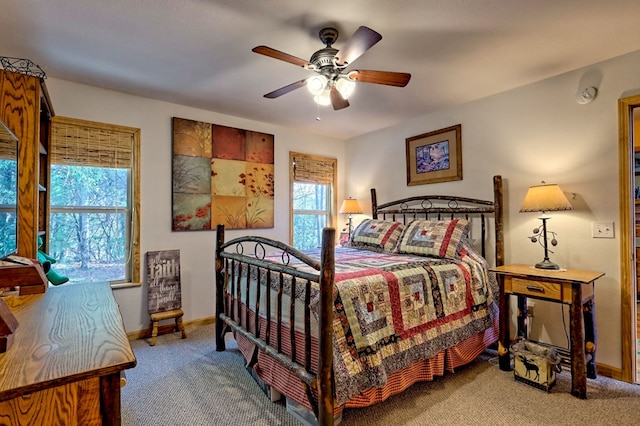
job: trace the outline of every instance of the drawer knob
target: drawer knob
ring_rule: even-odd
[[[545,291],[546,290],[542,287],[533,285],[528,285],[526,286],[527,290],[528,290],[532,292],[544,293]]]

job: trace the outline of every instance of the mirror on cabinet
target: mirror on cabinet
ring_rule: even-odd
[[[14,134],[9,130],[5,124],[0,121],[0,237],[0,260],[17,252],[17,208],[18,188],[17,184],[18,172],[18,140]]]

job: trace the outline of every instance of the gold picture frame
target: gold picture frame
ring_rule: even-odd
[[[412,137],[406,139],[406,160],[407,182],[408,186],[450,181],[462,180],[461,123],[453,126]]]

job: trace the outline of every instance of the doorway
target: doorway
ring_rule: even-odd
[[[620,210],[621,245],[620,249],[621,267],[621,299],[622,363],[621,380],[632,383],[640,383],[640,375],[636,370],[640,364],[640,360],[636,359],[637,353],[640,349],[638,330],[640,321],[637,307],[638,295],[636,241],[640,236],[636,238],[636,202],[635,189],[637,185],[635,181],[635,157],[634,140],[640,149],[640,114],[640,95],[619,99],[618,106],[619,130]],[[637,209],[640,213],[640,202]]]

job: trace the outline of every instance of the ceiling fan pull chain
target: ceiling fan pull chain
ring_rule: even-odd
[[[317,102],[316,104],[317,110],[316,120],[319,121],[321,121],[320,112],[320,106]]]

